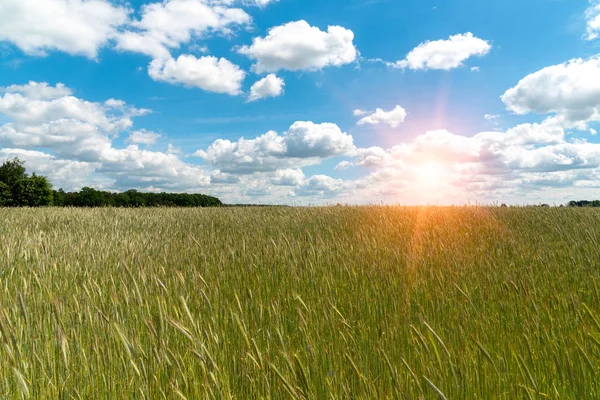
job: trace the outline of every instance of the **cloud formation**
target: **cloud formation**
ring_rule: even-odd
[[[547,67],[525,77],[514,87],[506,91],[501,98],[509,110],[520,115],[531,113],[546,114],[555,114],[568,125],[579,124],[580,128],[587,122],[600,120],[600,57],[596,56],[589,59],[574,59],[564,63]]]
[[[227,1],[193,0],[167,0],[163,2],[156,2],[144,5],[141,9],[141,18],[131,22],[126,30],[117,36],[117,49],[142,53],[154,58],[162,59],[171,57],[171,50],[178,49],[181,45],[210,34],[227,34],[237,27],[248,24],[253,20],[243,9],[227,6],[232,3]]]
[[[360,119],[357,123],[357,125],[375,125],[384,124],[389,126],[392,128],[397,128],[403,123],[407,115],[406,109],[398,105],[393,109],[388,112],[378,107],[375,112]],[[354,110],[354,116],[360,116],[368,114],[368,112],[361,110]]]
[[[246,74],[241,68],[224,58],[219,59],[212,56],[208,56],[197,58],[192,55],[182,55],[175,59],[171,58],[165,59],[154,59],[150,64],[148,70],[149,75],[153,80],[183,85],[187,87],[196,87],[209,92],[228,94],[234,96],[242,94],[242,84],[245,78]]]
[[[298,71],[302,70],[313,71],[332,66],[339,66],[353,62],[357,57],[357,51],[353,43],[354,34],[351,30],[338,26],[329,26],[326,32],[321,30],[317,27],[310,26],[306,21],[302,20],[271,28],[265,38],[259,37],[253,39],[252,45],[239,47],[238,52],[256,61],[252,69],[258,73],[276,72],[283,69],[293,71]]]
[[[392,63],[388,63],[389,66],[396,68],[419,70],[433,69],[440,70],[448,70],[461,67],[466,60],[473,56],[482,56],[487,54],[491,50],[491,46],[488,41],[475,37],[472,33],[468,32],[467,33],[454,35],[445,40],[428,41],[421,44],[407,54],[406,59]]]
[[[118,6],[107,0],[46,0],[42,1],[32,0],[1,0],[0,5],[0,41],[7,41],[12,43],[27,54],[41,56],[50,51],[60,51],[68,54],[96,58],[99,50],[118,35],[119,30],[129,19],[129,10],[123,6]]]
[[[274,74],[269,74],[264,78],[254,83],[250,89],[248,100],[251,102],[270,97],[277,97],[283,94],[285,83],[283,79],[278,77]]]
[[[114,147],[113,140],[133,126],[133,118],[149,114],[149,110],[135,108],[120,100],[110,99],[103,103],[91,102],[72,96],[72,91],[63,85],[50,86],[46,83],[31,82],[26,85],[13,85],[0,90],[0,115],[10,121],[0,125],[0,144],[3,157],[17,156],[23,158],[34,171],[48,175],[51,181],[68,189],[78,188],[82,184],[114,189],[137,188],[147,190],[197,190],[210,184],[210,174],[199,167],[185,163],[175,153],[142,150],[135,144],[122,148]],[[144,130],[130,133],[128,140],[132,143],[152,144],[158,137],[153,133]]]
[[[215,141],[205,150],[199,150],[195,155],[202,158],[213,167],[225,172],[240,174],[251,174],[257,172],[266,172],[318,164],[321,160],[342,155],[351,154],[355,149],[352,136],[343,132],[337,125],[329,123],[316,124],[309,121],[297,121],[288,130],[281,135],[274,131],[268,132],[254,139],[246,139],[242,138],[235,142],[221,139]]]

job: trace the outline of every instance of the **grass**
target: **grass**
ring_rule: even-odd
[[[82,399],[327,398],[487,399],[600,398],[600,212],[595,209],[334,207],[320,208],[96,210],[66,209],[0,209],[0,394],[3,399],[38,398]]]

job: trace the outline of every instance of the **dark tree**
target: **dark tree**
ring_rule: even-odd
[[[12,194],[11,189],[6,183],[2,182],[0,182],[0,207],[5,207],[12,206],[13,204]]]
[[[51,186],[45,177],[33,174],[32,176],[23,178],[17,181],[12,188],[12,193],[15,205],[20,206],[38,207],[52,205],[52,188]]]
[[[106,204],[105,200],[104,193],[89,187],[83,187],[79,193],[77,201],[77,206],[82,207],[101,207]]]
[[[10,187],[13,187],[16,183],[18,181],[27,177],[26,170],[24,166],[24,162],[18,159],[19,158],[14,158],[3,163],[0,167],[0,182],[4,183]]]

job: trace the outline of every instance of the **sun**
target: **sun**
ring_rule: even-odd
[[[428,161],[417,166],[415,170],[415,177],[418,183],[425,187],[437,187],[441,185],[444,181],[446,173],[442,164],[434,161]]]

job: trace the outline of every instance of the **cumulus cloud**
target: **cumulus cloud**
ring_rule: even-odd
[[[151,78],[157,81],[164,81],[173,84],[180,84],[189,87],[196,87],[211,92],[228,94],[234,96],[242,93],[241,87],[246,75],[244,71],[237,66],[226,59],[209,56],[198,58],[192,55],[181,55],[176,60],[172,58],[164,59],[154,59],[150,64],[148,71]]]
[[[285,83],[283,79],[278,77],[274,74],[269,74],[264,78],[256,82],[252,86],[247,100],[251,102],[270,97],[277,97],[283,94]]]
[[[170,58],[170,49],[177,49],[183,44],[188,43],[194,39],[201,38],[209,34],[228,34],[236,27],[251,23],[251,17],[240,8],[230,7],[231,1],[191,0],[168,0],[161,2],[157,2],[144,5],[141,10],[141,19],[131,22],[127,30],[117,36],[117,49],[143,53],[154,58]]]
[[[295,189],[294,189],[293,193],[298,196],[313,196],[332,197],[341,192],[349,188],[352,184],[339,179],[335,179],[325,175],[316,175],[306,180]]]
[[[238,183],[240,182],[240,178],[238,176],[226,173],[221,172],[220,170],[216,170],[211,173],[211,183],[220,184],[233,184]]]
[[[302,166],[318,164],[320,160],[352,153],[354,149],[353,139],[351,135],[343,132],[337,125],[329,123],[316,124],[308,121],[300,121],[295,123],[280,136],[277,132],[271,131],[254,139],[248,139],[242,138],[235,142],[220,139],[211,144],[206,150],[200,150],[194,154],[201,158],[214,167],[227,173],[247,174],[258,172],[275,171],[279,169],[297,168]]]
[[[296,186],[301,184],[304,182],[305,176],[301,169],[287,169],[276,171],[275,176],[271,181],[272,184],[279,186]]]
[[[135,144],[153,145],[163,136],[155,132],[149,131],[142,129],[143,130],[138,130],[131,132],[127,140],[130,143]]]
[[[98,51],[117,35],[119,27],[123,26],[127,21],[129,12],[125,7],[118,6],[107,0],[46,0],[42,1],[32,0],[1,0],[0,5],[0,41],[7,41],[12,43],[24,52],[31,55],[44,55],[49,51],[59,51],[74,55],[80,55],[90,58],[96,58]]]
[[[65,187],[64,188],[80,187],[92,185],[102,187],[106,182],[100,177],[94,176],[94,172],[98,165],[97,163],[93,163],[74,160],[63,159],[59,159],[52,155],[39,151],[14,148],[0,148],[0,163],[8,159],[16,158],[26,161],[26,169],[48,177],[55,188]]]
[[[473,56],[481,56],[485,55],[491,50],[491,46],[488,41],[475,37],[471,32],[463,34],[459,34],[451,36],[446,40],[428,41],[423,43],[408,53],[405,59],[394,63],[388,63],[389,66],[402,69],[409,68],[414,70],[427,69],[448,70],[461,67],[466,60]]]
[[[541,114],[555,113],[565,120],[565,124],[574,124],[600,120],[600,57],[594,57],[589,59],[575,59],[558,65],[550,66],[529,75],[524,78],[514,87],[506,91],[501,98],[509,110],[518,114],[536,113]]]
[[[70,96],[73,92],[63,84],[59,83],[55,86],[51,86],[44,82],[37,83],[39,82],[30,81],[27,85],[11,85],[4,88],[0,88],[0,93],[6,93],[11,94],[20,93],[32,100],[49,100],[60,97]]]
[[[530,123],[520,124],[503,132],[482,132],[475,135],[474,137],[486,143],[503,146],[524,146],[545,145],[561,143],[564,139],[565,134],[563,125],[555,118],[548,118],[541,123]]]
[[[305,20],[291,22],[270,29],[267,36],[263,38],[259,37],[254,39],[252,45],[239,47],[238,51],[256,61],[252,69],[258,73],[275,72],[284,69],[294,71],[305,70],[314,71],[330,66],[339,66],[353,62],[357,56],[357,51],[353,43],[354,34],[351,30],[338,26],[329,26],[326,32],[311,26]]]
[[[404,121],[407,115],[406,109],[398,105],[395,108],[389,111],[386,111],[378,107],[375,112],[369,115],[364,117],[358,121],[357,125],[376,125],[383,124],[388,125],[393,128],[399,127]],[[368,112],[364,112],[361,110],[355,110],[354,115],[364,115]]]
[[[45,83],[30,82],[26,85],[14,85],[0,91],[0,112],[14,122],[3,126],[4,130],[17,128],[23,126],[34,129],[26,136],[30,141],[35,136],[35,132],[45,130],[49,132],[62,128],[73,131],[74,135],[76,131],[101,130],[108,133],[113,133],[129,128],[132,124],[131,116],[145,115],[149,110],[121,106],[117,109],[111,106],[85,101],[70,95],[71,91],[60,83],[54,87],[49,86]]]
[[[186,164],[175,154],[142,150],[135,144],[122,148],[116,148],[113,144],[114,139],[133,125],[133,117],[144,115],[150,111],[132,107],[119,100],[115,100],[98,103],[83,100],[71,95],[72,91],[63,85],[50,86],[44,83],[31,82],[24,86],[13,85],[2,90],[0,98],[0,115],[9,121],[0,126],[0,144],[3,156],[16,155],[24,159],[33,171],[47,174],[53,182],[68,189],[77,188],[85,182],[101,187],[116,189],[129,188],[175,190],[192,190],[209,185],[210,175],[200,167]],[[157,135],[145,130],[131,133],[128,140],[132,143],[152,143]],[[48,150],[54,154],[43,153],[40,149]]]

